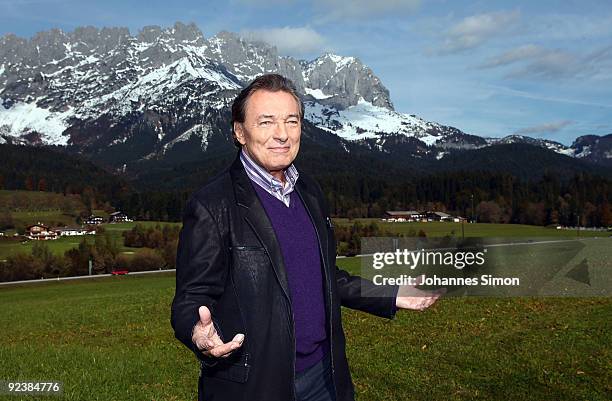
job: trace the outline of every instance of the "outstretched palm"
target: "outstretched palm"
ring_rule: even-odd
[[[224,343],[218,334],[213,322],[210,310],[205,306],[200,306],[198,311],[200,319],[196,324],[193,331],[192,340],[199,350],[201,350],[204,355],[216,357],[227,357],[236,349],[242,345],[244,338],[244,334],[237,333],[231,341]]]
[[[396,306],[401,309],[423,310],[431,306],[438,298],[446,293],[446,289],[444,288],[432,291],[423,291],[415,287],[424,283],[425,275],[420,275],[416,281],[416,285],[406,285],[400,286],[396,300]]]

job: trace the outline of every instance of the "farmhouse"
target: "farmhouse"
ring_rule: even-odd
[[[118,211],[111,213],[109,216],[109,223],[117,223],[128,222],[132,222],[133,220],[129,218],[128,217],[127,215],[119,211]]]
[[[443,212],[432,211],[428,211],[427,210],[426,215],[428,221],[450,221],[452,217],[451,215]]]
[[[60,237],[63,236],[72,236],[91,235],[96,233],[96,229],[89,229],[82,227],[63,227],[59,228],[54,228],[53,231],[55,231]]]
[[[103,223],[103,218],[99,216],[91,215],[84,221],[84,224],[89,225],[95,225]]]
[[[445,212],[429,211],[386,211],[382,221],[393,222],[430,222],[434,221],[451,222],[460,222],[465,220],[465,218],[457,216],[453,216]]]
[[[53,230],[52,230],[47,226],[39,222],[36,224],[26,227],[27,234],[26,232],[26,237],[33,240],[53,240],[58,238],[58,234]]]
[[[421,221],[426,217],[424,213],[416,211],[386,211],[384,216],[382,220],[390,222],[404,222]]]

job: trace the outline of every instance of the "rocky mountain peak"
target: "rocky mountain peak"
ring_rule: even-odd
[[[200,46],[204,45],[205,39],[203,34],[199,28],[193,23],[186,24],[177,21],[173,27],[163,28],[157,25],[144,26],[138,33],[136,37],[139,42],[152,44],[161,41],[169,42],[173,44],[188,43]]]
[[[222,31],[208,39],[207,44],[206,55],[224,66],[227,70],[233,74],[245,85],[257,76],[263,73],[268,72],[275,71],[278,58],[279,58],[276,47],[263,42],[248,40],[234,33],[226,31]]]
[[[603,136],[593,135],[585,135],[577,137],[570,147],[575,150],[576,157],[586,158],[612,167],[612,134],[602,135]]]
[[[157,41],[162,34],[162,28],[157,25],[148,25],[141,28],[138,33],[137,36],[138,41],[146,43],[153,43]]]
[[[181,22],[177,21],[171,30],[172,34],[176,40],[184,42],[198,42],[203,43],[204,39],[205,39],[203,34],[196,24],[192,22],[188,24],[184,24]]]
[[[356,57],[343,57],[329,52],[304,65],[303,73],[305,84],[312,90],[311,95],[324,104],[334,106],[341,109],[356,105],[362,99],[376,106],[383,107],[393,111],[393,107],[388,90],[374,74],[370,68],[365,65]]]

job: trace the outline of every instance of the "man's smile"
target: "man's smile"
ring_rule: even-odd
[[[267,149],[274,153],[287,153],[290,149],[290,147],[288,146],[284,146],[280,147],[270,147]]]

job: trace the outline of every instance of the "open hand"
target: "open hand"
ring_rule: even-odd
[[[242,345],[244,338],[244,334],[239,333],[235,335],[233,339],[227,343],[223,343],[215,328],[210,311],[206,306],[200,306],[198,310],[200,319],[196,324],[193,330],[192,339],[193,342],[204,355],[216,357],[227,357],[236,349]]]
[[[400,286],[396,300],[396,307],[403,309],[417,310],[421,311],[427,308],[437,301],[439,297],[446,293],[446,288],[443,288],[432,291],[426,291],[416,288],[416,286],[420,285],[424,282],[425,275],[421,275],[416,280],[416,285],[406,285]]]

